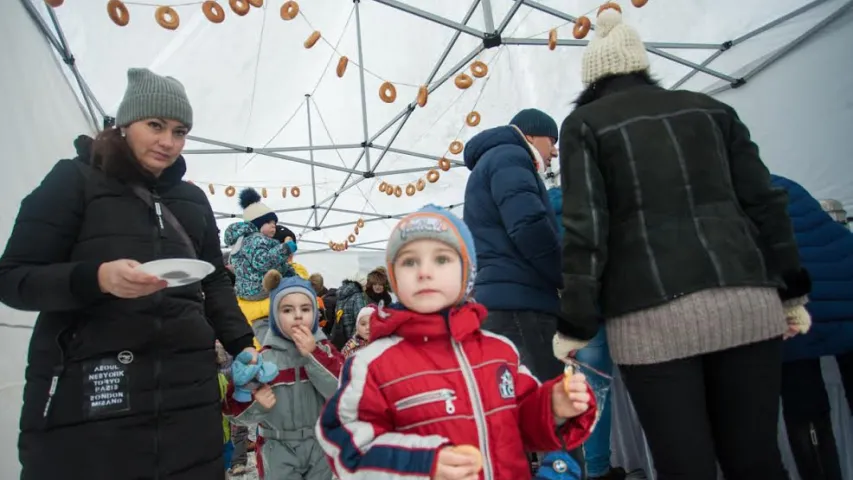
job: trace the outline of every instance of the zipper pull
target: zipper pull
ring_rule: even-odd
[[[52,402],[52,401],[57,389],[59,380],[64,370],[64,365],[54,367],[54,374],[51,379],[51,382],[48,393],[48,396],[43,413],[43,418],[46,424]]]
[[[445,401],[445,405],[446,413],[450,415],[454,414],[456,410],[455,411],[454,397],[450,396],[448,396]]]
[[[165,228],[163,220],[162,213],[161,205],[159,201],[160,200],[155,200],[154,204],[156,216],[157,216],[159,230],[162,232]]]

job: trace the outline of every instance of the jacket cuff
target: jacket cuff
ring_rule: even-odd
[[[94,301],[105,294],[100,289],[98,278],[98,271],[102,263],[100,262],[88,261],[79,263],[71,270],[70,279],[70,291],[72,295],[82,302],[86,303]]]
[[[783,302],[793,299],[806,296],[811,292],[812,286],[811,277],[806,269],[801,269],[795,272],[790,272],[783,274],[782,279],[786,287],[778,289],[779,295]]]
[[[229,354],[233,357],[235,357],[241,353],[245,349],[250,347],[254,347],[254,334],[248,334],[243,336],[229,342],[222,342],[223,346]]]
[[[600,327],[601,321],[601,317],[595,317],[587,319],[582,322],[569,322],[565,314],[558,315],[556,330],[564,336],[582,341],[589,341],[597,334]]]

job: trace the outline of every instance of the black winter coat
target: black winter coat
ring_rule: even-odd
[[[192,241],[199,258],[215,265],[215,272],[198,284],[164,290],[151,296],[127,301],[100,292],[97,275],[101,263],[124,258],[145,262],[157,259],[188,256],[188,247],[167,222],[160,232],[154,211],[132,192],[128,184],[89,166],[91,138],[82,137],[76,142],[79,158],[59,161],[35,190],[24,199],[0,264],[0,301],[13,308],[40,312],[30,342],[19,443],[22,479],[195,479],[223,478],[221,408],[214,343],[217,337],[233,356],[252,343],[252,332],[239,309],[222,261],[218,231],[209,202],[199,188],[181,180],[187,168],[182,157],[158,178],[144,183],[179,220]]]
[[[772,187],[769,174],[747,129],[732,108],[704,94],[686,91],[670,91],[651,84],[642,75],[616,77],[598,86],[598,99],[577,108],[562,124],[560,135],[560,156],[563,197],[562,222],[564,226],[562,311],[565,317],[557,329],[573,338],[588,339],[596,334],[601,317],[608,318],[661,305],[681,296],[706,289],[721,287],[756,286],[780,287],[784,299],[809,293],[808,276],[800,268],[797,246],[787,208],[786,191]]]

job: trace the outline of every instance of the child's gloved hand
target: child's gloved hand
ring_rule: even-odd
[[[262,356],[259,356],[259,369],[255,377],[258,382],[265,384],[272,382],[278,374],[279,370],[276,364],[272,362],[263,361]]]
[[[260,367],[257,363],[257,361],[252,352],[243,350],[234,360],[231,370],[233,381],[236,387],[242,387],[248,383],[257,376]]]
[[[811,326],[812,322],[810,315],[803,305],[799,305],[785,308],[785,313],[788,329],[782,336],[786,340],[799,334],[804,334],[808,332]]]
[[[297,245],[290,237],[286,237],[288,238],[283,243],[283,248],[287,250],[289,252],[287,256],[292,255],[296,253],[297,251]]]
[[[563,419],[574,418],[586,412],[589,408],[592,399],[585,376],[581,373],[573,373],[567,382],[558,382],[554,384],[552,391],[552,405],[553,415],[558,418]]]

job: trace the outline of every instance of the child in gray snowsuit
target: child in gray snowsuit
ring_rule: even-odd
[[[247,425],[258,424],[258,471],[262,480],[329,480],[332,474],[323,452],[314,436],[314,428],[326,399],[336,392],[343,357],[330,343],[319,327],[319,312],[316,295],[310,283],[298,277],[282,278],[278,271],[272,270],[264,277],[264,286],[270,293],[270,326],[257,362],[273,362],[278,369],[278,374],[272,381],[254,391],[252,403],[241,403],[231,399],[227,410],[236,423]]]

